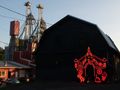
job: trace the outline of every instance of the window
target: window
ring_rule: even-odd
[[[5,76],[5,71],[0,71],[0,76]]]
[[[5,74],[4,70],[3,72],[2,70],[2,76],[6,75]]]

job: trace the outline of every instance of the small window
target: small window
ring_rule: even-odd
[[[5,72],[3,70],[1,74],[2,74],[3,77],[5,74]]]
[[[5,71],[0,71],[0,76],[5,76]]]
[[[1,75],[1,70],[0,72],[0,77]]]

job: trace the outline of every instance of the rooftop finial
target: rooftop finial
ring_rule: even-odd
[[[31,6],[31,3],[28,1],[24,4],[26,7]]]
[[[43,9],[43,5],[41,4],[40,4],[36,7],[39,9]]]
[[[26,16],[28,16],[31,12],[31,3],[28,1],[23,5],[26,6]]]

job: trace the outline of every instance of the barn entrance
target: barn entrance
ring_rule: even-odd
[[[93,82],[94,82],[94,69],[92,65],[88,65],[86,69],[86,83]]]

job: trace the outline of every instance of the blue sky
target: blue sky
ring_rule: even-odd
[[[65,16],[68,15],[68,14],[79,18],[93,23],[98,25],[99,28],[104,32],[110,36],[120,51],[120,0],[29,0],[32,4],[32,11],[36,19],[37,17],[37,11],[36,7],[38,3],[42,3],[44,7],[44,10],[43,15],[46,22],[49,23],[53,24],[58,21]],[[25,10],[24,3],[28,0],[0,0],[0,5],[4,6],[15,11],[19,12],[23,14],[25,14]],[[9,27],[10,21],[14,20],[15,19],[8,18],[4,18],[0,16],[0,41],[5,41],[3,42],[9,43],[10,38],[9,33]],[[6,16],[13,17],[16,19],[26,20],[25,19],[25,17],[21,16],[4,9],[0,8],[0,15],[4,15]],[[7,46],[1,43],[0,44],[1,47]],[[19,21],[21,22],[21,26],[24,22],[24,21]]]

